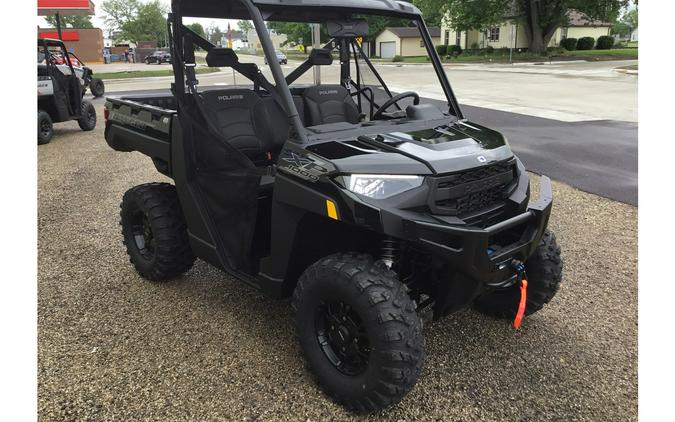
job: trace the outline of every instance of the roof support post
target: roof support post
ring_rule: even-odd
[[[279,95],[283,98],[291,125],[295,130],[299,141],[303,143],[307,141],[307,135],[287,84],[280,64],[276,58],[276,53],[270,37],[269,31],[266,26],[260,11],[250,0],[239,0],[247,8],[255,28],[268,62]]]

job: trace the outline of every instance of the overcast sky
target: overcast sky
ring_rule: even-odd
[[[229,21],[233,30],[237,29],[236,20],[214,19],[192,18],[184,18],[184,23],[189,24],[195,22],[199,22],[205,28],[213,24],[220,26],[221,30],[225,30]],[[102,28],[105,35],[104,14],[100,5],[103,3],[103,0],[92,0],[95,6],[96,15],[92,17],[92,21],[95,27]],[[48,26],[44,18],[42,17],[37,17],[37,25],[44,27]],[[169,11],[170,9],[171,0],[160,0],[160,2],[164,4]],[[151,0],[141,0],[141,2],[145,3]]]
[[[185,18],[184,21],[187,25],[194,22],[200,22],[205,28],[213,24],[217,25],[223,30],[225,30],[229,21],[233,30],[237,28],[235,20],[192,18]],[[92,17],[92,21],[95,27],[106,29],[104,25],[103,11],[100,6],[104,0],[93,0],[94,4],[95,4],[96,16]],[[38,17],[37,24],[42,27],[46,27],[47,25],[43,17]],[[159,0],[170,10],[170,0]],[[631,1],[630,9],[634,8],[634,1]],[[147,2],[151,0],[140,0],[143,2]]]

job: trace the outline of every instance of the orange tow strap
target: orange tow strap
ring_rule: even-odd
[[[520,327],[525,313],[526,308],[527,294],[527,287],[528,283],[526,278],[523,276],[520,287],[520,300],[517,312],[513,324],[514,327],[517,331]]]

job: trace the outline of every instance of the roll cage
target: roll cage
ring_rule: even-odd
[[[275,57],[276,52],[272,44],[265,21],[287,21],[317,23],[324,23],[337,20],[349,20],[360,15],[378,15],[409,19],[420,31],[425,47],[447,100],[448,112],[460,119],[464,118],[433,44],[430,34],[418,8],[409,3],[390,0],[342,0],[338,2],[323,0],[173,0],[168,22],[171,55],[175,58],[173,62],[175,81],[172,85],[172,91],[179,101],[195,94],[198,82],[194,71],[196,64],[194,50],[197,45],[208,52],[217,47],[182,24],[183,16],[252,20],[274,80],[274,85],[266,79],[256,65],[231,61],[227,65],[251,81],[256,89],[262,87],[285,111],[292,129],[291,139],[305,144],[308,140],[307,131],[300,117],[289,87],[296,80],[314,66],[332,63],[332,52],[337,50],[341,66],[340,81],[357,99],[359,109],[362,110],[362,96],[370,102],[370,118],[376,104],[374,91],[369,87],[362,85],[359,62],[359,55],[381,85],[390,100],[393,96],[386,84],[358,43],[351,36],[335,37],[320,49],[313,50],[308,59],[286,77]],[[356,81],[351,76],[351,59],[356,63]]]

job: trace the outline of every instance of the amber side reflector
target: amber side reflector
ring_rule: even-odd
[[[336,207],[335,203],[330,200],[326,200],[326,207],[328,216],[333,219],[338,220],[338,216]]]

